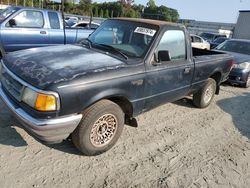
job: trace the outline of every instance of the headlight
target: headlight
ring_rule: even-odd
[[[234,63],[234,68],[243,69],[249,69],[250,68],[249,64],[250,66],[249,62],[243,62],[245,63],[235,64]]]
[[[39,111],[53,111],[57,110],[57,100],[56,96],[48,94],[40,93],[37,92],[27,87],[26,87],[23,94],[22,101],[29,105],[31,107]]]

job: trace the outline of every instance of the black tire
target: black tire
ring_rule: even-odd
[[[206,108],[212,101],[214,97],[216,90],[216,81],[214,79],[210,78],[209,78],[205,86],[197,92],[198,93],[193,94],[193,103],[196,107],[201,108]],[[208,96],[208,92],[210,92],[209,94]]]
[[[83,112],[83,116],[82,120],[76,129],[72,134],[72,139],[75,146],[84,154],[90,156],[97,155],[102,153],[108,150],[114,146],[121,134],[124,126],[124,114],[121,108],[116,104],[108,100],[101,100],[88,108]],[[105,138],[107,139],[104,144],[97,143],[97,137],[94,136],[98,135],[102,140],[103,136],[107,136],[111,131],[111,138]],[[108,126],[112,127],[109,130]],[[116,124],[115,126],[111,124]],[[103,131],[104,133],[99,133]],[[94,126],[96,127],[94,130]],[[98,134],[102,134],[101,136]],[[105,119],[106,121],[102,120]]]
[[[243,84],[244,89],[245,88],[249,88],[250,86],[250,74],[249,72],[247,78],[246,83]]]

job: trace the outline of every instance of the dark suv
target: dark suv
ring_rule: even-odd
[[[227,39],[227,36],[223,34],[214,33],[204,32],[199,35],[206,40],[206,41],[210,43],[211,42],[212,42],[218,38],[222,37],[226,37]]]

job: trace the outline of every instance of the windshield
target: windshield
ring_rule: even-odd
[[[217,48],[216,46],[216,49],[224,51],[226,51],[238,53],[250,55],[250,42],[242,41],[235,41],[231,40],[233,41],[226,41],[218,46]]]
[[[226,40],[228,39],[224,38],[221,37],[214,40],[215,43],[221,43],[225,41]]]
[[[123,20],[106,20],[89,38],[94,48],[96,43],[98,47],[101,43],[101,45],[110,46],[118,51],[118,50],[128,57],[142,57],[148,50],[158,30],[158,26],[146,24],[138,22],[129,21]]]
[[[9,16],[18,10],[18,8],[16,7],[9,7],[5,9],[0,12],[0,21],[2,21]]]
[[[209,33],[202,33],[200,36],[203,38],[210,40],[212,40],[214,37],[214,35]]]

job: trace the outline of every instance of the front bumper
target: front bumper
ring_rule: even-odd
[[[232,69],[232,70],[229,75],[228,81],[233,84],[242,84],[246,83],[248,78],[249,72],[247,71],[242,70],[238,69]]]
[[[1,83],[0,86],[0,97],[7,107],[20,122],[24,127],[24,128],[37,138],[48,143],[56,143],[60,142],[65,139],[73,132],[80,122],[82,118],[82,114],[76,114],[69,116],[57,118],[49,119],[36,119],[31,116],[19,107],[14,104],[11,100],[5,93],[2,88]]]

